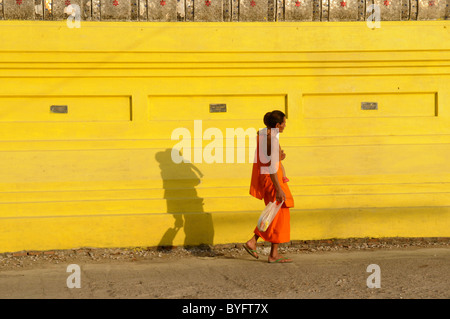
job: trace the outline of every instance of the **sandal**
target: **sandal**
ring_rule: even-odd
[[[252,250],[251,248],[246,245],[248,244],[244,244],[244,247],[247,252],[253,257],[257,259],[259,258],[259,257],[256,252],[256,250]]]
[[[268,261],[268,263],[292,263],[292,260],[286,257],[281,257],[283,258],[280,258],[276,260],[272,261]],[[286,261],[283,261],[284,260]]]

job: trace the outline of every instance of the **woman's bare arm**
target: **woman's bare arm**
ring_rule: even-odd
[[[276,198],[277,202],[280,202],[285,201],[286,197],[284,192],[282,189],[278,180],[277,174],[276,173],[274,174],[270,174],[270,177],[275,188],[276,192]]]
[[[275,173],[269,175],[276,191],[276,198],[277,202],[280,202],[285,201],[286,197],[284,192],[281,187],[279,182],[278,180],[277,173],[275,170]],[[269,133],[267,137],[267,141],[268,155],[271,156],[271,134]],[[279,164],[279,159],[277,159],[277,163],[275,166],[277,167],[280,163]],[[272,167],[273,162],[271,161],[273,160],[271,157],[270,166]]]

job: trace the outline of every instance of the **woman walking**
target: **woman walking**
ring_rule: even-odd
[[[259,258],[256,251],[256,244],[258,239],[261,238],[265,241],[271,242],[271,250],[268,259],[268,263],[285,263],[292,262],[291,259],[281,256],[278,251],[279,243],[290,242],[290,215],[289,208],[294,206],[293,198],[287,184],[288,178],[283,174],[284,170],[281,161],[286,157],[278,143],[278,133],[282,133],[286,126],[286,117],[283,112],[276,110],[268,113],[264,116],[264,121],[266,128],[259,131],[257,145],[256,156],[253,167],[250,190],[250,194],[259,199],[264,199],[265,205],[276,200],[279,203],[283,202],[283,204],[272,222],[266,231],[262,232],[256,227],[254,231],[254,236],[243,245],[246,251],[255,258]]]

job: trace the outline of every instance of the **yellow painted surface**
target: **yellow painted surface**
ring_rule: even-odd
[[[79,121],[87,122],[92,121],[100,122],[103,121],[131,121],[131,101],[130,96],[126,97],[119,96],[111,97],[106,97],[96,96],[92,97],[86,96],[55,96],[41,95],[37,96],[18,97],[16,96],[11,97],[5,96],[0,98],[1,111],[0,115],[1,121],[12,122],[56,122]],[[70,105],[70,109],[68,108],[66,113],[57,113],[50,110],[51,105],[57,106]]]
[[[308,23],[214,23],[82,22],[79,29],[69,29],[64,21],[0,21],[0,251],[61,249],[86,246],[98,247],[215,244],[244,241],[251,236],[263,204],[248,194],[251,170],[249,142],[227,135],[227,129],[257,129],[263,126],[262,117],[269,110],[282,108],[288,115],[286,132],[281,135],[280,142],[287,155],[284,163],[296,206],[291,211],[291,240],[357,237],[450,237],[450,21],[382,22],[380,29],[369,29],[364,22]],[[171,161],[171,148],[179,142],[170,138],[176,128],[186,128],[192,138],[192,153],[210,151],[213,145],[224,145],[221,163],[198,162],[176,164]],[[209,104],[227,104],[227,113],[209,113]],[[201,140],[202,134],[216,127],[222,136]],[[378,102],[378,110],[361,110],[361,102]],[[51,113],[51,105],[67,105],[68,113]],[[245,152],[246,163],[228,162],[240,152]],[[195,132],[194,120],[202,120],[202,131]]]

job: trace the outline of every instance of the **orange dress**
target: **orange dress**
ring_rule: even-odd
[[[258,199],[264,199],[265,205],[276,200],[276,191],[268,171],[261,171],[261,167],[268,166],[272,164],[276,165],[276,171],[278,181],[286,196],[286,199],[276,216],[265,232],[262,232],[256,227],[254,231],[255,234],[264,240],[273,243],[282,243],[290,241],[290,215],[289,208],[294,206],[293,196],[292,195],[287,184],[283,182],[283,173],[280,165],[277,165],[279,158],[275,159],[271,158],[271,162],[265,163],[268,160],[261,161],[259,149],[260,149],[260,143],[267,133],[260,135],[261,130],[258,134],[258,138],[255,159],[253,166],[250,190],[250,195],[251,195]],[[273,163],[274,160],[277,162]]]

